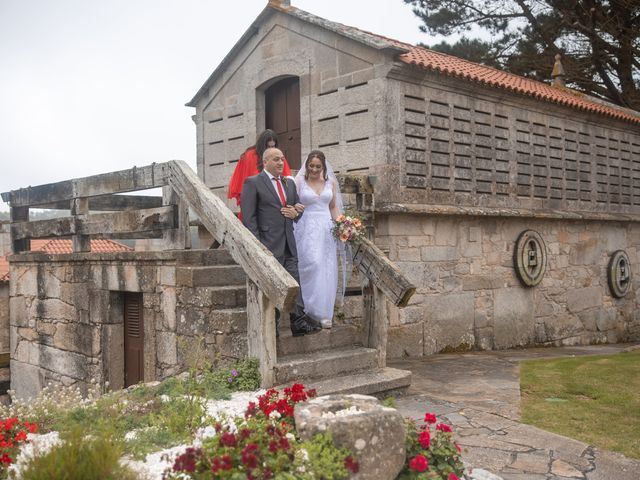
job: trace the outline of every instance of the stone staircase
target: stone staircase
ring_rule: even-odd
[[[317,390],[320,395],[336,393],[357,393],[383,396],[400,392],[410,386],[411,372],[386,367],[378,368],[377,351],[373,348],[367,348],[368,329],[362,317],[362,295],[353,295],[345,298],[345,305],[351,316],[343,319],[336,318],[332,329],[300,337],[292,337],[287,320],[282,322],[277,347],[277,361],[275,367],[275,384],[282,387],[294,383],[302,383]],[[177,283],[194,288],[202,298],[197,300],[213,305],[207,331],[214,332],[247,332],[246,299],[246,274],[224,249],[205,251],[200,255],[195,251],[176,268]],[[246,353],[247,345],[240,345],[242,337],[237,337],[233,351]]]

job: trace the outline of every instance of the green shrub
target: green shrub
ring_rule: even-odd
[[[132,480],[137,478],[136,474],[129,469],[121,465],[119,461],[123,453],[123,443],[112,436],[87,436],[79,429],[75,429],[63,437],[63,442],[53,447],[48,453],[35,458],[27,464],[22,473],[22,479],[27,480],[49,480],[53,479],[62,480]]]
[[[328,480],[340,480],[349,478],[350,474],[345,467],[345,459],[352,455],[349,449],[337,447],[334,443],[330,432],[323,433],[314,435],[311,439],[302,443],[301,447],[307,452],[309,469],[313,474],[312,478],[320,478]]]

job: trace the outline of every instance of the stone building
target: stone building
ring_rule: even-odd
[[[367,175],[374,185],[374,204],[370,206],[375,242],[418,288],[408,308],[392,313],[388,356],[419,356],[447,350],[504,348],[531,345],[563,345],[626,341],[640,338],[640,280],[637,274],[640,243],[640,114],[593,99],[564,87],[560,76],[554,87],[320,18],[281,1],[271,1],[260,14],[187,105],[195,107],[198,176],[217,194],[224,197],[228,180],[241,153],[266,126],[277,131],[287,158],[294,169],[311,149],[321,148],[338,172]]]

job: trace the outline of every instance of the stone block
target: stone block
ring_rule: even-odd
[[[399,248],[397,254],[398,260],[403,261],[414,261],[419,262],[421,259],[421,252],[419,248]]]
[[[102,362],[105,373],[105,377],[109,384],[111,389],[115,390],[124,388],[124,329],[122,324],[107,324],[101,326],[102,334]]]
[[[397,410],[383,406],[373,397],[353,394],[319,397],[297,406],[294,412],[296,427],[302,439],[306,440],[321,432],[330,432],[336,445],[347,448],[358,457],[360,468],[356,478],[364,480],[394,480],[402,468],[405,460],[405,430],[403,417]]]
[[[448,218],[439,218],[436,222],[435,237],[434,239],[435,245],[442,246],[456,246],[458,243],[458,223],[456,220]]]
[[[581,334],[584,330],[584,326],[578,317],[573,315],[566,314],[562,315],[555,315],[555,316],[544,320],[544,329],[546,337],[542,342],[550,342],[569,338]]]
[[[533,315],[534,309],[533,296],[534,290],[515,287],[496,291],[494,297],[494,340],[495,348],[500,349],[531,344],[535,341],[534,322]]]
[[[170,331],[175,332],[176,326],[177,297],[175,288],[165,288],[161,295],[161,299],[162,327]]]
[[[424,325],[422,322],[396,327],[391,327],[388,331],[387,358],[414,357],[418,357],[423,355],[423,329]]]
[[[421,247],[421,259],[426,262],[449,261],[453,261],[458,259],[458,252],[456,247],[446,246],[430,246],[426,247]]]
[[[100,329],[98,326],[83,324],[77,323],[58,323],[53,336],[53,346],[58,349],[67,351],[80,353],[87,356],[97,356],[100,352],[101,343],[100,338]]]
[[[11,361],[11,387],[15,392],[16,398],[23,399],[28,399],[36,397],[39,392],[45,385],[44,376],[39,367],[13,359]]]
[[[569,263],[572,265],[591,265],[599,263],[600,258],[603,252],[603,243],[597,238],[590,238],[575,244],[571,247],[569,257]]]
[[[472,275],[474,276],[465,277],[462,282],[462,289],[466,291],[487,290],[503,288],[505,283],[503,279],[498,276],[480,275]]]
[[[571,289],[567,291],[567,307],[570,312],[575,313],[592,308],[602,306],[602,287],[596,286],[594,287]]]
[[[157,356],[157,361],[162,364],[169,365],[177,365],[177,338],[174,333],[166,332],[158,332],[156,335],[157,348],[156,346]]]
[[[424,342],[426,347],[430,338],[435,339],[437,351],[448,348],[457,348],[464,345],[471,346],[475,343],[474,338],[474,295],[471,291],[463,293],[443,294],[429,296],[425,298],[424,306],[425,312]]]
[[[50,319],[58,321],[74,322],[77,318],[77,311],[74,305],[66,303],[58,299],[35,300],[37,315],[38,317],[44,319]]]
[[[26,267],[15,267],[11,267],[10,296],[12,297],[20,295],[33,296],[38,296],[38,277],[37,268],[32,266]]]
[[[596,326],[598,331],[608,331],[616,328],[618,321],[616,310],[612,308],[599,310],[600,314],[596,316]]]
[[[158,268],[159,284],[166,286],[176,286],[176,268],[173,266],[162,266]]]
[[[48,370],[79,380],[86,380],[90,378],[89,373],[89,364],[86,356],[75,353],[62,350],[44,345],[40,345],[40,365],[46,366]]]
[[[25,327],[30,326],[35,326],[35,320],[31,319],[30,318],[26,302],[26,298],[23,296],[19,296],[15,297],[11,297],[9,301],[9,317],[11,326]]]

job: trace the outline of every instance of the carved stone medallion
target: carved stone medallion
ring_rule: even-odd
[[[626,252],[622,250],[618,250],[612,254],[607,270],[608,282],[612,295],[617,298],[624,297],[629,291],[631,284],[631,271],[629,258]]]
[[[525,230],[519,235],[514,252],[514,264],[516,271],[518,277],[524,286],[531,287],[538,285],[544,276],[546,269],[547,256],[546,251],[546,246],[540,234],[533,230]]]

